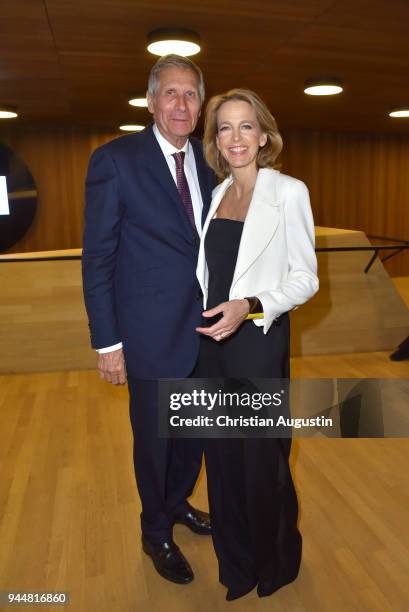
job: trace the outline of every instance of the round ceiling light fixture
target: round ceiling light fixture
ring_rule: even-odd
[[[137,95],[138,96],[134,96],[128,100],[128,103],[132,106],[137,107],[146,108],[148,105],[146,97],[141,96]]]
[[[120,130],[125,131],[130,131],[137,132],[141,131],[146,128],[145,127],[144,125],[134,124],[122,124],[119,128]]]
[[[323,77],[321,78],[315,78],[307,80],[305,83],[304,93],[308,95],[319,96],[323,96],[339,94],[343,91],[342,82],[336,78],[328,77]]]
[[[392,108],[388,115],[391,117],[398,118],[402,118],[409,117],[409,105],[405,105],[403,106]]]
[[[162,56],[170,54],[175,54],[186,57],[197,54],[201,50],[200,41],[200,37],[196,32],[185,29],[178,29],[163,28],[152,31],[148,34],[147,39],[148,44],[147,48],[149,52],[155,55]]]
[[[18,117],[17,109],[14,107],[7,105],[0,104],[0,119],[7,119],[14,118]]]

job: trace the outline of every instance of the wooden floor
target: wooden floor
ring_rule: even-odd
[[[299,439],[294,441],[291,462],[300,504],[300,526],[303,536],[303,562],[298,580],[268,598],[259,599],[254,592],[233,603],[224,602],[225,590],[217,581],[217,567],[210,538],[194,535],[180,525],[175,528],[175,539],[191,563],[197,579],[186,587],[162,580],[140,548],[139,503],[134,483],[126,390],[100,382],[95,371],[0,376],[0,590],[18,591],[31,590],[70,591],[72,612],[198,612],[228,610],[286,612],[407,612],[409,605],[409,440],[375,440]],[[409,362],[392,363],[385,352],[292,359],[293,377],[358,377],[409,378]],[[201,475],[192,504],[207,508],[205,474]],[[31,609],[57,610],[61,608],[27,607]]]

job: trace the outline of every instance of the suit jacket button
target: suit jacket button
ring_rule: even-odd
[[[196,298],[198,301],[202,299],[203,297],[203,293],[201,289],[199,289],[196,294]]]
[[[191,243],[194,246],[198,246],[199,244],[199,238],[197,237],[193,237]]]

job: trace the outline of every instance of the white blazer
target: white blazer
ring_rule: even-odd
[[[264,319],[253,319],[255,326],[263,327],[265,335],[274,320],[282,314],[301,305],[313,296],[318,290],[317,263],[314,247],[315,239],[313,219],[310,204],[308,189],[302,181],[283,174],[276,170],[264,168],[259,170],[253,194],[245,220],[233,278],[229,293],[229,300],[257,296],[263,305]],[[197,267],[197,277],[203,293],[205,310],[208,296],[208,269],[205,258],[204,242],[210,222],[214,216],[227,189],[233,180],[231,175],[213,190],[211,206],[203,228]]]

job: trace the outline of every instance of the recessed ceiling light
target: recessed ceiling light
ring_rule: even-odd
[[[161,56],[169,54],[176,54],[182,56],[190,56],[196,54],[201,50],[200,41],[200,36],[194,31],[182,29],[171,29],[163,28],[148,33],[147,40],[148,44],[147,48],[150,53]]]
[[[130,124],[124,124],[120,126],[119,129],[123,131],[133,131],[137,132],[142,131],[145,127],[144,125]]]
[[[308,79],[305,83],[304,93],[315,96],[322,96],[340,94],[343,90],[342,84],[339,80],[332,78],[316,78],[314,79]]]
[[[402,118],[403,117],[409,117],[409,105],[401,107],[397,107],[393,109],[389,112],[389,116],[392,117]]]
[[[2,105],[1,103],[0,108],[0,119],[6,119],[15,118],[18,116],[17,109],[14,107],[7,105]]]
[[[133,97],[127,102],[131,105],[137,107],[147,107],[148,105],[146,97]]]

